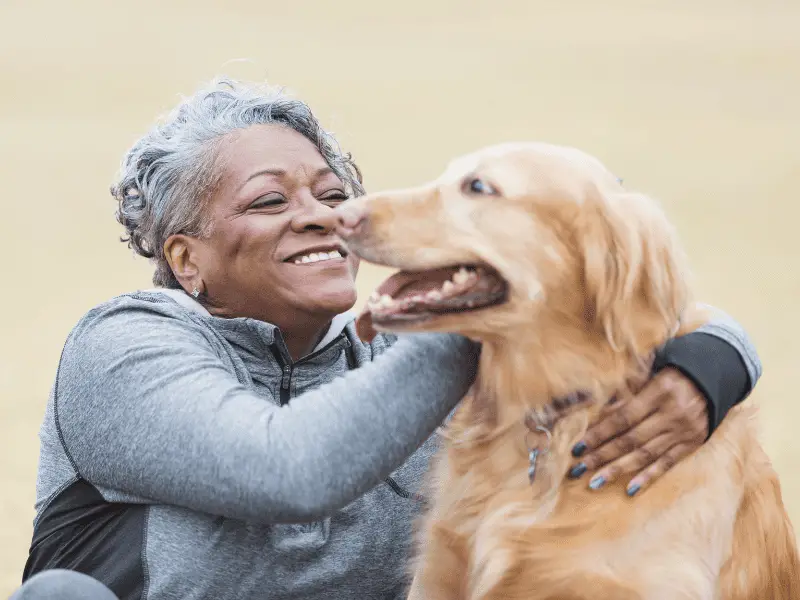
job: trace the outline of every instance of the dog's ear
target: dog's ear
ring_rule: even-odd
[[[583,206],[578,229],[579,241],[583,255],[584,276],[583,280],[587,303],[586,314],[591,326],[600,330],[614,349],[637,354],[671,337],[679,322],[680,316],[688,301],[685,262],[672,226],[655,200],[641,194],[621,192],[603,193],[598,190]]]

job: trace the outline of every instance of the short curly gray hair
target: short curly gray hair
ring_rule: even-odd
[[[204,205],[219,179],[216,161],[220,140],[229,133],[258,124],[280,124],[291,128],[306,137],[316,146],[327,163],[345,185],[348,194],[356,196],[364,194],[361,173],[349,154],[343,153],[332,134],[324,130],[306,104],[287,95],[282,89],[260,84],[250,84],[220,77],[184,100],[160,122],[134,144],[124,157],[118,179],[110,191],[118,203],[117,220],[127,230],[122,240],[138,254],[155,262],[154,284],[161,287],[180,287],[166,259],[163,247],[169,237],[178,233],[194,236],[208,235],[210,227]]]

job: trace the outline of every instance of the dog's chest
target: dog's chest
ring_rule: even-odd
[[[718,488],[704,487],[686,494],[667,510],[651,516],[618,539],[602,541],[586,549],[581,562],[590,572],[600,556],[601,572],[611,572],[624,581],[634,582],[643,599],[656,600],[679,598],[717,599],[719,575],[723,565],[729,556],[740,495],[732,488],[730,494],[720,499]]]
[[[653,513],[644,510],[624,527],[619,525],[619,507],[610,506],[608,514],[604,516],[602,511],[591,511],[598,522],[594,527],[586,527],[579,517],[572,525],[562,517],[566,511],[555,496],[542,498],[535,503],[526,503],[519,498],[493,502],[477,515],[461,524],[466,529],[470,529],[467,560],[472,598],[525,598],[532,600],[552,598],[556,589],[558,594],[578,593],[595,588],[606,590],[615,597],[654,600],[685,598],[713,600],[718,597],[718,581],[720,570],[728,557],[739,500],[736,489],[723,490],[717,485],[701,486],[681,496],[669,507]],[[559,527],[553,529],[554,515],[558,516]],[[730,492],[720,497],[722,491]]]

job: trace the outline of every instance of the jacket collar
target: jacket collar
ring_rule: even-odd
[[[165,295],[187,310],[201,316],[215,318],[207,309],[182,290],[165,288],[155,288],[142,291],[146,293],[156,293]],[[349,323],[354,320],[356,315],[353,311],[348,311],[334,317],[326,333],[317,345],[313,348],[312,352],[315,352],[328,344],[341,334]],[[274,332],[277,328],[273,324],[264,323],[263,325],[267,326],[271,335],[269,343],[271,343],[275,336]],[[236,321],[236,319],[229,319],[226,321]],[[246,321],[253,321],[251,318]]]

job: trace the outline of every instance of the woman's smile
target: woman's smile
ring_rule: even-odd
[[[288,258],[283,261],[290,264],[305,266],[330,266],[343,265],[347,264],[346,258],[348,254],[341,244],[328,244],[308,248],[293,254]]]

